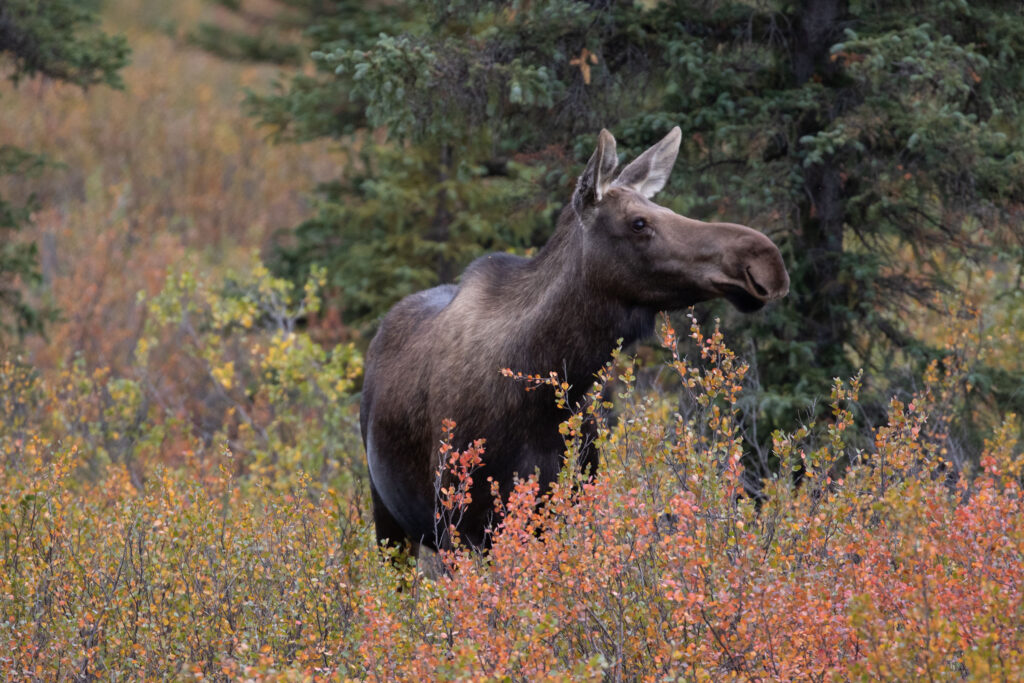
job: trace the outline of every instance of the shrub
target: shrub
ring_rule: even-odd
[[[355,428],[356,410],[351,394],[362,371],[362,358],[351,342],[326,349],[300,329],[305,319],[318,313],[325,274],[317,269],[302,289],[274,276],[254,257],[249,269],[230,273],[220,282],[213,278],[202,279],[190,270],[168,276],[163,290],[147,302],[147,328],[137,347],[143,382],[153,395],[170,395],[182,403],[207,451],[226,443],[239,458],[237,467],[281,489],[289,489],[304,472],[320,481],[330,481],[350,492],[364,469]],[[150,351],[163,344],[159,358],[174,357],[179,376],[170,382],[165,374],[146,365]]]
[[[541,491],[532,477],[517,482],[486,556],[458,548],[441,556],[446,571],[429,581],[413,565],[394,568],[374,549],[364,497],[348,495],[322,478],[265,466],[256,451],[186,458],[178,468],[152,468],[140,493],[124,468],[108,466],[94,479],[82,479],[75,468],[96,444],[68,445],[34,435],[26,419],[2,430],[6,461],[0,498],[0,639],[0,671],[9,678],[252,677],[293,680],[390,679],[640,680],[815,679],[1019,678],[1024,671],[1022,571],[1024,536],[1021,484],[1024,468],[1012,415],[989,437],[978,468],[948,458],[942,428],[948,388],[960,382],[963,363],[934,363],[928,386],[908,401],[892,400],[885,425],[855,440],[859,378],[835,383],[828,420],[774,436],[774,454],[786,467],[765,482],[763,500],[745,496],[737,406],[747,366],[726,347],[720,333],[691,326],[686,354],[667,319],[662,333],[681,392],[637,390],[635,362],[618,354],[602,372],[601,381],[617,378],[621,405],[614,421],[598,388],[565,425],[569,461],[581,444],[583,419],[596,421],[603,469],[591,479],[567,469],[551,491]],[[484,443],[465,453],[448,452],[454,475],[438,496],[443,520],[457,513],[460,477],[487,475],[476,463]],[[172,301],[219,301],[191,284],[150,305],[157,308]],[[210,372],[222,361],[224,327],[209,326]],[[222,304],[205,307],[208,322],[227,307],[231,321],[259,310]],[[258,269],[237,291],[257,292],[270,283]],[[30,379],[9,379],[15,393],[41,391]],[[556,377],[540,381],[541,390],[565,391]],[[14,416],[23,403],[5,397],[4,409]]]

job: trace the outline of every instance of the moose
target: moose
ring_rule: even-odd
[[[501,253],[482,256],[468,266],[458,285],[447,284],[406,296],[385,315],[366,355],[360,422],[368,465],[377,542],[406,547],[414,557],[422,544],[435,550],[451,546],[446,534],[435,531],[436,478],[443,420],[455,420],[461,441],[451,444],[460,449],[476,438],[486,439],[481,468],[470,489],[471,500],[457,523],[460,538],[473,547],[487,548],[495,508],[488,477],[497,483],[499,495],[507,499],[516,478],[538,474],[541,491],[558,477],[567,450],[558,426],[569,414],[549,396],[501,378],[501,368],[543,374],[557,370],[570,386],[567,406],[581,399],[621,338],[624,345],[653,334],[656,314],[723,297],[742,312],[753,312],[788,293],[789,277],[778,247],[755,229],[732,223],[708,223],[686,218],[650,200],[665,184],[679,152],[681,130],[677,127],[614,176],[618,163],[614,136],[602,129],[596,149],[576,184],[570,203],[561,212],[553,236],[532,259]],[[598,464],[593,448],[580,459],[592,473]]]

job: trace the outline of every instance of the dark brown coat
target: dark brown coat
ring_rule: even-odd
[[[493,507],[486,478],[492,477],[506,496],[517,474],[525,477],[538,471],[542,487],[556,478],[566,449],[557,427],[568,415],[556,407],[550,392],[524,390],[523,386],[500,376],[501,368],[543,375],[554,369],[572,385],[571,400],[586,390],[620,338],[627,344],[652,333],[656,311],[681,308],[722,296],[744,311],[752,311],[788,293],[789,278],[777,247],[761,233],[741,225],[705,223],[687,219],[649,200],[665,183],[678,152],[681,132],[676,128],[612,179],[617,163],[614,138],[605,130],[551,239],[533,260],[500,253],[484,256],[468,266],[459,285],[444,285],[406,297],[386,315],[368,351],[360,423],[369,465],[377,539],[444,547],[447,537],[435,531],[435,477],[442,420],[455,419],[458,448],[479,437],[487,439],[483,465],[474,480],[473,502],[458,525],[464,541],[484,547]]]

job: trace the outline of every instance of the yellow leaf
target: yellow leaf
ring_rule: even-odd
[[[575,57],[570,60],[570,66],[577,66],[580,70],[585,84],[589,85],[591,81],[591,64],[597,64],[598,60],[597,56],[584,47],[578,57]]]

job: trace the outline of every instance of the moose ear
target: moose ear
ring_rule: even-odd
[[[598,144],[585,169],[578,179],[572,202],[578,214],[587,206],[599,202],[610,185],[613,173],[618,164],[618,159],[616,153],[616,141],[609,131],[602,129],[599,135]]]
[[[648,198],[652,197],[664,187],[677,157],[681,139],[681,130],[677,125],[660,141],[647,150],[622,170],[612,185],[627,187]]]

